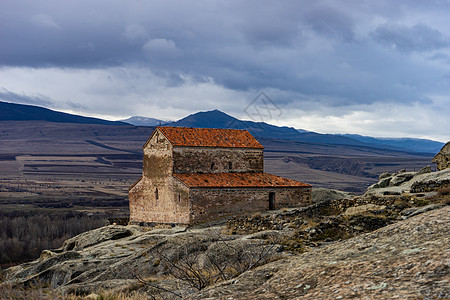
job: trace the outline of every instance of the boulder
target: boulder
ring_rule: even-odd
[[[444,205],[440,204],[431,204],[426,206],[420,207],[414,207],[403,210],[400,214],[405,218],[409,218],[416,215],[432,210],[437,209],[444,207]]]
[[[61,248],[54,251],[67,251],[72,250],[79,251],[91,246],[96,245],[105,241],[114,240],[120,239],[126,237],[133,235],[133,233],[128,227],[124,226],[119,226],[111,225],[107,226],[83,233],[73,238],[66,240]]]
[[[383,188],[388,187],[392,178],[393,177],[385,177],[382,179],[377,183],[369,187],[368,189],[372,189]]]
[[[46,260],[57,255],[58,254],[49,250],[43,250],[39,258],[42,261]]]
[[[389,182],[389,186],[398,186],[405,182],[409,181],[410,180],[414,177],[415,173],[413,172],[403,172],[401,173],[400,173],[391,178],[391,179]]]
[[[345,215],[349,215],[347,216],[358,215],[367,212],[381,212],[385,210],[386,208],[387,207],[383,205],[367,204],[366,205],[362,205],[358,206],[350,207],[342,214]]]
[[[381,180],[388,177],[392,177],[393,174],[388,172],[385,172],[379,175],[379,180]]]
[[[420,193],[436,191],[443,187],[450,185],[450,168],[441,171],[433,172],[427,172],[432,168],[426,167],[415,173],[411,172],[403,172],[394,174],[393,176],[384,178],[377,183],[371,186],[367,189],[366,196],[373,195],[400,195],[404,193]]]
[[[415,176],[418,175],[429,173],[431,173],[432,172],[431,167],[430,165],[426,165],[428,166],[424,167],[415,174]]]

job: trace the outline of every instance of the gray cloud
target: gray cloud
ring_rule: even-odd
[[[315,8],[305,13],[305,20],[308,25],[315,31],[327,37],[334,38],[342,40],[346,42],[350,42],[354,40],[353,21],[351,17],[343,12],[331,7],[318,7],[320,8]]]
[[[57,30],[61,30],[61,28],[53,19],[53,18],[47,15],[43,14],[37,14],[31,18],[31,22],[36,26],[44,29]]]
[[[54,101],[48,97],[44,95],[39,94],[31,95],[14,93],[4,88],[0,88],[0,100],[7,101],[5,102],[10,102],[22,104],[29,104],[43,106],[50,106],[54,105]]]
[[[446,37],[439,31],[424,24],[417,24],[411,27],[391,24],[383,24],[376,29],[372,34],[374,40],[383,45],[399,51],[410,52],[416,51],[419,52],[437,50],[449,47],[450,45],[450,39]]]
[[[91,110],[102,111],[109,116],[142,110],[147,106],[166,114],[165,105],[181,115],[201,108],[225,108],[237,114],[244,105],[243,99],[250,99],[261,90],[268,91],[281,108],[288,110],[302,109],[312,115],[343,117],[350,110],[382,105],[412,106],[419,104],[441,114],[449,113],[448,108],[434,109],[433,103],[446,97],[450,88],[448,77],[450,73],[450,22],[447,15],[449,4],[441,1],[385,0],[311,1],[307,0],[265,1],[162,1],[80,0],[71,2],[54,0],[17,0],[7,2],[0,11],[0,38],[7,43],[0,43],[0,89],[20,96],[41,95],[33,101],[54,99],[48,105],[87,112]],[[203,98],[200,87],[206,90],[208,101]],[[185,95],[195,97],[189,103]]]

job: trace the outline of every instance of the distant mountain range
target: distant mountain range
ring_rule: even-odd
[[[242,121],[218,110],[212,110],[214,111],[199,112],[188,116],[175,122],[165,124],[168,126],[192,127],[207,128],[218,128],[241,129],[247,130],[256,136],[261,137],[284,139],[293,139],[292,137],[300,134],[297,130],[291,127],[280,127],[262,122]]]
[[[294,140],[298,141],[319,143],[332,144],[340,144],[366,146],[367,144],[347,137],[328,134],[320,134],[312,132],[298,130],[292,127],[285,126],[281,127],[268,124],[264,122],[242,121],[218,110],[212,110],[214,111],[200,112],[188,116],[178,121],[172,123],[168,123],[167,126],[199,127],[202,128],[220,128],[243,129],[247,130],[255,136],[269,138]]]
[[[173,122],[174,121],[167,120],[163,120],[139,116],[134,116],[129,118],[121,120],[119,121],[136,126],[158,126]]]
[[[413,152],[436,153],[441,149],[444,144],[440,142],[424,139],[402,138],[376,138],[349,134],[345,135],[327,134],[321,134],[300,129],[298,130],[291,127],[281,127],[272,125],[262,122],[242,121],[237,119],[218,110],[212,110],[214,111],[200,112],[188,116],[178,121],[172,123],[168,123],[167,126],[197,127],[206,128],[222,128],[243,129],[247,130],[257,137],[293,140],[298,141],[312,143],[359,146],[364,146],[385,149]]]
[[[381,148],[396,149],[400,150],[409,149],[415,149],[416,151],[434,153],[438,152],[443,146],[445,144],[440,142],[425,139],[407,138],[376,138],[367,136],[363,136],[354,134],[343,134],[342,136],[348,137],[365,143],[367,144],[376,145]]]
[[[11,103],[0,101],[0,121],[43,121],[63,123],[95,124],[110,125],[126,125],[125,123],[114,121],[109,121],[97,118],[87,117],[76,115],[55,111],[45,108],[36,106]]]
[[[301,142],[334,145],[361,146],[410,152],[436,153],[441,149],[444,144],[440,142],[424,139],[402,138],[379,138],[369,137],[352,134],[337,135],[333,134],[321,134],[285,126],[281,127],[268,124],[264,122],[242,121],[218,110],[195,113],[177,121],[171,122],[158,119],[135,116],[121,121],[109,121],[100,119],[64,113],[36,106],[10,103],[0,101],[0,121],[25,121],[34,120],[65,123],[97,124],[110,125],[125,125],[129,124],[137,126],[147,126],[152,127],[157,125],[190,127],[243,129],[247,130],[255,136],[259,137],[275,139],[292,140]]]

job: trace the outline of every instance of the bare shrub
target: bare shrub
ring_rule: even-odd
[[[218,282],[233,278],[249,270],[266,263],[273,259],[274,257],[276,243],[272,241],[268,243],[258,240],[225,240],[218,234],[217,240],[206,247],[205,243],[198,241],[182,245],[175,254],[165,254],[161,249],[155,251],[157,255],[166,268],[165,273],[166,274],[185,283],[191,288],[199,291]],[[180,294],[163,288],[154,281],[150,280],[145,280],[139,276],[135,276],[140,282],[182,298]]]

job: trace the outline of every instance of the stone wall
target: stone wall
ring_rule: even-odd
[[[416,182],[412,184],[410,191],[413,193],[422,193],[426,192],[437,191],[445,188],[449,188],[450,186],[450,180],[430,180],[432,181],[420,182]]]
[[[130,209],[130,222],[135,223],[145,222],[166,223],[190,223],[189,197],[188,188],[177,181],[172,177],[173,164],[172,155],[172,146],[163,135],[156,131],[151,137],[144,147],[143,168],[143,175],[140,181],[130,189],[129,193]]]
[[[190,197],[192,204],[192,222],[195,223],[234,214],[239,214],[251,212],[264,211],[269,209],[269,193],[275,193],[275,209],[286,207],[306,206],[311,204],[311,187],[291,187],[289,188],[191,188]]]
[[[143,177],[145,177],[162,180],[172,175],[173,165],[172,150],[172,146],[169,142],[163,135],[156,131],[149,140],[146,144],[144,148],[143,165]]]
[[[148,178],[144,177],[129,191],[130,213],[130,222],[137,224],[143,222],[160,223],[187,224],[191,223],[189,192],[188,188],[171,177],[163,184],[159,181],[158,185]]]
[[[450,168],[450,142],[449,142],[447,143],[446,143],[437,155],[433,158],[432,162],[435,163],[436,163],[438,171],[439,170],[443,170],[449,168]]]
[[[173,169],[174,173],[206,173],[229,172],[263,172],[263,168],[264,164],[263,159],[263,149],[232,148],[220,148],[198,147],[174,147],[173,152],[173,158],[174,162]]]

